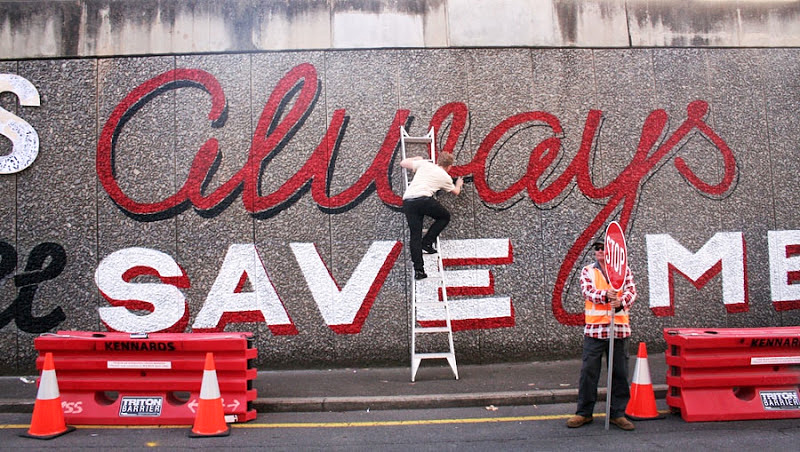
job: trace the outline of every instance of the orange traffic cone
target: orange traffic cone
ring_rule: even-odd
[[[647,420],[664,418],[657,412],[655,397],[647,360],[647,353],[645,343],[641,342],[639,346],[634,373],[630,390],[631,398],[628,404],[625,412],[626,416],[634,420]]]
[[[193,437],[211,437],[228,436],[230,433],[230,429],[226,424],[214,361],[213,353],[208,352],[206,356],[203,376],[195,421],[192,429],[188,436]]]
[[[45,356],[44,366],[41,375],[30,427],[27,433],[20,436],[38,439],[51,439],[75,430],[74,427],[66,426],[57,381],[52,353],[48,352]]]

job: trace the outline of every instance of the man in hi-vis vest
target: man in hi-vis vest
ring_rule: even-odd
[[[580,276],[582,294],[585,300],[585,321],[582,365],[576,414],[567,420],[567,426],[573,429],[592,422],[594,406],[597,399],[597,390],[603,355],[608,355],[611,317],[614,312],[614,348],[611,398],[609,423],[625,430],[631,430],[635,428],[632,422],[625,417],[625,412],[630,396],[628,381],[628,339],[631,334],[629,319],[629,311],[637,296],[637,293],[631,270],[627,268],[624,284],[619,292],[615,292],[608,281],[605,265],[604,242],[601,238],[593,243],[595,262],[583,268]]]

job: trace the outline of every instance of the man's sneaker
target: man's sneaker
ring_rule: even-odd
[[[575,415],[568,419],[566,425],[570,428],[577,428],[589,423],[593,422],[593,417],[590,416],[588,417],[580,415]]]
[[[430,254],[436,254],[437,252],[437,250],[431,245],[433,244],[423,244],[422,247],[422,249],[425,253]]]
[[[422,270],[415,270],[415,274],[414,276],[415,280],[419,280],[427,278],[427,274]]]
[[[621,416],[616,418],[609,419],[609,423],[614,425],[623,430],[628,431],[634,430],[635,428],[634,424],[625,417]]]

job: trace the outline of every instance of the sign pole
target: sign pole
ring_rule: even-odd
[[[606,270],[609,279],[609,283],[614,291],[618,293],[623,288],[627,269],[627,253],[624,235],[620,226],[616,221],[612,221],[606,229],[604,249],[604,258]],[[612,309],[610,314],[609,333],[609,341],[607,361],[608,365],[607,371],[606,400],[606,405],[605,430],[609,429],[611,410],[612,382],[614,355],[614,342],[615,344],[614,323],[616,310]]]
[[[605,430],[609,430],[611,408],[612,380],[614,353],[614,313],[612,312],[610,323],[608,354],[607,361],[608,365],[607,372],[607,382],[606,389],[607,387],[606,405]]]

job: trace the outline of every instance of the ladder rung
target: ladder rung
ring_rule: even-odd
[[[405,136],[404,138],[403,136],[403,141],[407,143],[429,143],[433,140],[429,137],[417,137]]]
[[[450,353],[444,352],[446,353],[416,353],[415,356],[418,359],[447,359],[451,357],[454,357],[454,353]]]
[[[415,281],[416,284],[420,284],[420,281],[426,281],[422,284],[431,285],[435,285],[439,288],[441,281],[441,277],[435,274],[429,273],[427,278],[423,280],[421,280]]]
[[[415,328],[415,332],[418,333],[422,334],[427,333],[450,333],[451,329],[445,326],[446,327],[419,327]]]
[[[421,307],[445,308],[448,307],[446,302],[442,301],[433,301],[431,302],[417,302],[415,303],[418,308]]]

